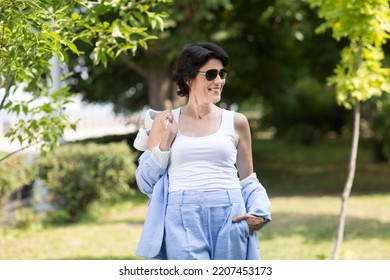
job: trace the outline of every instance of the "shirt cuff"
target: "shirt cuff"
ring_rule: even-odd
[[[241,186],[242,185],[246,185],[244,184],[255,181],[258,181],[257,176],[257,174],[256,173],[252,173],[252,174],[240,181]]]
[[[261,217],[265,220],[264,221],[261,226],[257,229],[259,231],[260,230],[267,225],[270,221],[270,220],[264,217]]]
[[[170,151],[161,151],[159,147],[159,145],[158,145],[154,147],[152,151],[152,158],[160,168],[166,168],[168,165],[170,153]]]

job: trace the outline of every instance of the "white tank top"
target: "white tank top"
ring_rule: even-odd
[[[230,111],[223,109],[221,125],[217,132],[203,137],[192,137],[186,136],[178,132],[174,141],[171,147],[170,160],[168,168],[169,182],[169,192],[186,190],[201,191],[228,189],[237,189],[241,188],[239,181],[238,173],[235,165],[236,161],[237,151],[235,143],[236,138],[234,127],[234,111]],[[180,107],[172,111],[176,122],[179,124],[180,118]]]

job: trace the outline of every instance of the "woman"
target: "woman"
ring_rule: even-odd
[[[257,231],[271,219],[269,210],[270,204],[266,191],[257,179],[253,169],[250,128],[246,117],[242,114],[220,108],[216,104],[221,100],[221,96],[228,72],[228,56],[222,48],[212,43],[205,42],[186,46],[179,58],[178,66],[173,78],[177,83],[179,96],[188,96],[188,103],[181,108],[163,111],[156,116],[148,137],[147,150],[140,156],[136,177],[139,188],[150,197],[149,209],[137,254],[148,258],[167,259],[260,259],[257,235]]]

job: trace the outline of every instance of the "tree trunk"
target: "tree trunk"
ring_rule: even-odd
[[[162,66],[163,62],[160,63],[160,66],[153,68],[144,68],[140,66],[133,60],[131,56],[125,54],[121,54],[121,58],[129,69],[136,72],[139,75],[144,78],[147,86],[148,92],[148,103],[152,109],[157,110],[163,110],[168,108],[172,108],[172,92],[173,90],[172,81],[168,73],[171,72],[166,67]],[[148,59],[155,62],[155,65],[159,65],[159,57],[163,57],[163,54],[158,54],[154,56],[152,54]]]
[[[353,133],[351,151],[349,165],[349,171],[342,196],[342,202],[340,214],[339,219],[339,224],[336,241],[332,257],[335,260],[339,259],[339,255],[340,249],[343,239],[345,225],[347,205],[348,201],[351,191],[353,183],[356,170],[356,166],[358,147],[359,142],[360,126],[360,102],[356,101],[354,108],[354,118]]]
[[[148,92],[149,104],[152,109],[159,110],[163,110],[167,108],[172,108],[172,103],[170,99],[171,95],[172,85],[171,87],[172,82],[171,81],[164,71],[154,71],[152,70],[148,72],[147,80],[146,78],[148,88]]]

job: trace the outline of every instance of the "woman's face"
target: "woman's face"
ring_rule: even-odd
[[[198,74],[192,82],[190,93],[190,98],[192,94],[198,102],[205,103],[216,103],[220,101],[221,97],[222,90],[226,80],[221,78],[222,73],[219,72],[224,69],[223,65],[221,61],[217,59],[210,59],[207,63],[200,68]],[[215,78],[210,81],[207,78],[207,76],[210,80],[210,75],[205,75],[207,71],[213,69],[218,70],[218,74]]]

